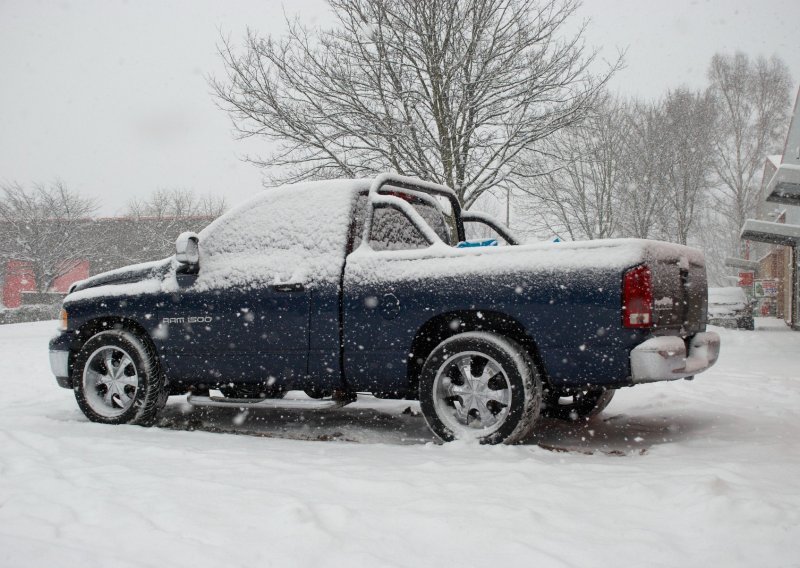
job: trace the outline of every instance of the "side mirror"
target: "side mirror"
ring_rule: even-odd
[[[195,266],[199,264],[199,237],[195,232],[187,231],[179,235],[176,240],[176,261],[180,264],[186,266]]]

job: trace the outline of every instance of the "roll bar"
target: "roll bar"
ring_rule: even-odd
[[[457,234],[460,242],[465,240],[465,232],[462,219],[462,209],[460,203],[456,194],[453,190],[446,186],[429,182],[416,178],[401,175],[394,173],[388,172],[377,175],[370,185],[370,194],[377,195],[379,190],[385,186],[389,186],[441,196],[446,198],[450,201],[456,223]]]

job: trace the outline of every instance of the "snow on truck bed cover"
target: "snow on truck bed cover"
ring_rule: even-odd
[[[656,241],[637,239],[612,239],[606,240],[532,244],[509,247],[492,247],[456,248],[440,244],[421,250],[372,252],[365,246],[354,252],[350,258],[366,272],[371,265],[382,271],[375,277],[406,279],[453,275],[478,272],[487,276],[517,272],[573,272],[583,270],[620,270],[644,262],[673,261],[683,265],[703,265],[704,257],[700,251],[684,246]],[[386,260],[404,260],[412,262],[387,263]]]
[[[242,287],[281,282],[336,283],[341,275],[352,208],[356,194],[369,188],[371,179],[355,180],[317,181],[269,189],[241,204],[213,222],[200,233],[200,272],[193,288],[199,290],[236,286]],[[411,279],[479,272],[488,275],[523,271],[570,272],[585,269],[622,269],[645,261],[675,261],[683,266],[704,264],[703,255],[699,250],[680,245],[640,239],[614,239],[608,240],[530,244],[511,247],[454,248],[440,242],[426,249],[373,252],[364,244],[353,253],[354,269],[369,279],[370,267],[391,265],[391,270],[373,274],[376,278]],[[67,300],[74,301],[91,297],[178,291],[178,286],[173,274],[163,278],[157,270],[171,260],[164,260],[127,267],[102,275],[153,270],[150,276],[138,282],[102,285],[70,294]],[[385,263],[385,260],[403,260],[412,262]]]

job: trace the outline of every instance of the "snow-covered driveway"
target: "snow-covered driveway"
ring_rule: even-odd
[[[286,415],[190,410],[179,399],[171,402],[159,427],[102,426],[86,422],[69,391],[58,388],[48,369],[46,347],[54,322],[0,326],[0,566],[157,566],[161,567],[242,566],[800,566],[800,333],[788,332],[772,321],[762,319],[756,332],[722,330],[722,356],[715,368],[694,380],[624,389],[598,419],[577,427],[547,422],[547,431],[527,446],[487,447],[461,444],[436,445],[413,405],[367,398],[340,411]]]

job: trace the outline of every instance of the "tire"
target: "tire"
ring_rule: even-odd
[[[468,332],[451,337],[439,344],[428,357],[420,374],[419,397],[422,413],[430,429],[443,441],[466,439],[488,444],[514,444],[525,440],[533,431],[542,404],[542,381],[530,357],[518,344],[504,337],[488,332]]]
[[[308,388],[304,389],[304,393],[310,398],[315,399],[320,399],[331,396],[333,392],[323,390],[316,388]]]
[[[573,421],[590,418],[597,415],[605,409],[613,398],[615,391],[610,389],[596,388],[590,388],[571,390],[548,387],[545,392],[544,399],[543,415],[549,417],[562,420]]]
[[[166,403],[168,395],[164,376],[154,349],[149,343],[131,332],[123,330],[111,330],[99,333],[90,338],[77,354],[72,373],[72,384],[78,405],[88,419],[94,422],[109,424],[134,424],[144,426],[151,426]]]

